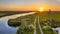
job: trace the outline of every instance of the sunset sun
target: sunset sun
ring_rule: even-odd
[[[41,6],[39,11],[41,12],[45,11],[43,9],[45,8],[42,7]]]

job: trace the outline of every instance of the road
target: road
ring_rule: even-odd
[[[38,23],[41,34],[44,34],[42,28],[40,24],[40,20],[38,15]]]
[[[34,21],[34,34],[36,34],[36,26],[37,16],[36,17]]]
[[[39,16],[36,16],[35,20],[34,21],[34,34],[37,34],[36,29],[36,22],[38,18],[38,24],[41,34],[44,34],[42,28],[40,24],[40,21]]]

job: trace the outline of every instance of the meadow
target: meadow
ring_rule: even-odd
[[[60,27],[60,12],[50,12],[53,14],[51,14],[48,12],[38,12],[35,14],[24,16],[19,17],[15,19],[11,19],[8,21],[8,25],[12,27],[19,27],[18,31],[17,29],[17,34],[33,34],[34,30],[33,26],[34,28],[34,20],[37,15],[39,16],[40,23],[43,31],[44,33],[45,34],[57,34],[57,32],[52,30],[52,28]],[[37,23],[38,20],[38,18],[36,22],[36,26],[37,30],[36,28],[37,34],[41,34],[41,33],[38,26],[38,21]]]
[[[51,14],[47,12],[45,13],[38,14],[40,15],[40,21],[47,22],[51,27],[56,28],[56,27],[60,27],[60,12],[52,12]],[[49,22],[50,23],[48,23],[48,22]]]
[[[22,16],[15,19],[11,19],[8,21],[8,25],[12,27],[19,27],[18,31],[17,29],[17,34],[33,34],[34,30],[34,21],[36,14],[32,14],[30,15]]]

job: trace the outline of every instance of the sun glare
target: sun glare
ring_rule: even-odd
[[[40,12],[43,12],[43,7],[40,7]]]

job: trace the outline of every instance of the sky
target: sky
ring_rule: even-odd
[[[43,7],[45,11],[48,11],[50,9],[54,11],[60,11],[60,0],[0,0],[0,11],[19,11],[23,10],[26,11],[27,10],[32,11],[39,10],[40,7]]]

